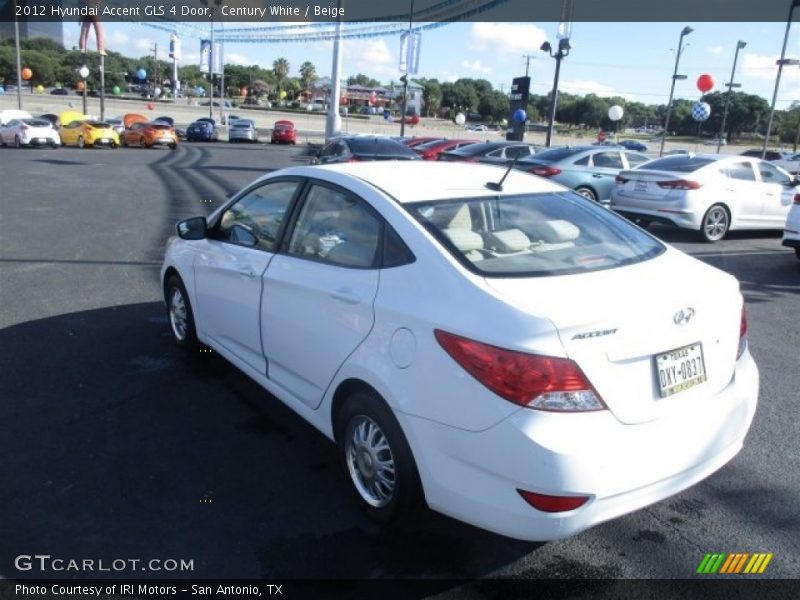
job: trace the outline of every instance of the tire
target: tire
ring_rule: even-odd
[[[86,145],[83,137],[81,136],[80,136],[77,141],[77,144],[78,148],[82,149],[85,148]]]
[[[180,348],[187,350],[195,349],[198,345],[192,310],[188,295],[182,281],[179,276],[173,275],[168,279],[165,289],[165,294],[167,310],[167,315],[173,339]]]
[[[54,150],[59,148],[59,144],[57,144],[53,142],[53,143],[50,144],[51,148],[52,149]]]
[[[175,143],[173,143],[169,145],[169,146],[171,150],[176,150],[177,148],[177,144]]]
[[[800,247],[796,247],[794,248],[795,252],[797,258],[800,259]]]
[[[587,187],[581,186],[582,187],[575,188],[575,192],[584,197],[597,203],[597,198],[596,194],[592,189]]]
[[[721,204],[714,204],[708,209],[703,217],[700,232],[704,240],[709,243],[714,243],[724,238],[730,226],[730,216],[728,210]]]
[[[144,136],[139,139],[139,143],[140,147],[145,148],[147,148]]]
[[[359,390],[346,400],[337,418],[337,440],[340,457],[345,475],[352,485],[352,489],[358,503],[371,519],[382,524],[387,524],[411,513],[419,506],[420,490],[419,476],[408,443],[396,418],[382,399],[373,392]],[[378,460],[385,465],[381,470],[373,468]]]
[[[20,149],[22,146],[20,137],[17,134],[15,137],[15,148]]]
[[[651,221],[650,221],[646,219],[635,219],[634,221],[636,225],[643,229],[647,229],[651,224]]]

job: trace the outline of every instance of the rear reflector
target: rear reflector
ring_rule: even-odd
[[[456,362],[479,382],[497,395],[520,406],[541,410],[563,412],[576,412],[605,410],[606,406],[578,365],[570,359],[524,353],[501,348],[435,329],[434,335],[441,346]]]
[[[538,176],[545,177],[549,177],[554,176],[561,173],[561,169],[555,167],[549,166],[535,166],[530,168],[528,172]]]
[[[589,496],[554,496],[541,494],[517,489],[517,491],[526,502],[538,510],[545,512],[563,512],[573,510],[579,508],[589,500]]]
[[[658,186],[665,189],[694,190],[699,189],[703,185],[696,181],[679,179],[681,180],[675,180],[661,181],[657,182]]]
[[[741,357],[744,352],[747,346],[747,332],[748,328],[746,311],[746,307],[743,305],[741,314],[740,325],[740,332],[739,343],[737,353],[737,360]]]

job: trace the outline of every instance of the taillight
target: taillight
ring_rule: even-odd
[[[30,127],[24,124],[20,126],[20,130],[25,131],[29,129],[30,129]]]
[[[800,193],[796,194],[795,194],[793,198],[793,204],[800,204]]]
[[[356,162],[360,162],[360,159],[354,156],[349,158],[348,159],[346,162],[351,162],[349,163]]]
[[[555,167],[549,166],[535,166],[527,171],[537,176],[546,177],[550,177],[561,173],[561,169]]]
[[[425,160],[433,160],[437,158],[437,153],[434,151],[430,151],[422,154],[422,158]]]
[[[740,326],[739,343],[737,353],[737,360],[741,357],[745,350],[747,346],[747,332],[748,326],[747,321],[746,308],[743,304],[741,315]]]
[[[625,178],[619,175],[618,174],[615,178],[615,183],[621,185],[622,185],[628,182],[630,180],[627,178]]]
[[[463,368],[482,384],[501,397],[520,406],[549,411],[593,411],[607,409],[602,400],[577,364],[569,359],[524,353],[500,348],[439,330],[434,330],[435,337],[444,350]]]
[[[661,181],[657,182],[658,186],[665,189],[692,190],[700,189],[701,185],[698,181],[678,179],[680,180],[675,180]]]
[[[589,496],[553,496],[526,491],[518,489],[517,491],[524,500],[533,507],[544,512],[562,512],[577,509],[589,500]]]

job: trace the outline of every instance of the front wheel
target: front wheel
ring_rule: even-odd
[[[795,247],[795,253],[797,258],[800,259],[800,247]]]
[[[591,189],[587,187],[579,187],[575,189],[578,194],[588,199],[596,202],[597,198],[596,193]]]
[[[18,136],[19,135],[15,136],[15,148],[19,149],[22,146],[20,137]]]
[[[184,349],[191,349],[197,345],[197,340],[192,308],[182,280],[176,275],[172,275],[169,279],[166,286],[166,295],[168,319],[173,337],[178,346]]]
[[[82,149],[85,148],[85,142],[83,137],[82,136],[78,138],[77,143],[78,148]]]
[[[723,239],[729,229],[730,223],[730,218],[728,212],[724,206],[720,204],[715,204],[708,209],[703,218],[701,229],[701,234],[706,242],[713,243]]]
[[[358,502],[369,517],[380,523],[388,523],[411,512],[418,504],[420,493],[420,484],[414,460],[406,439],[399,424],[391,411],[379,397],[372,392],[362,391],[354,394],[347,400],[338,417],[337,440],[344,470],[351,483]]]

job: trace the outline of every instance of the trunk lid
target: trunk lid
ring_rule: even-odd
[[[728,385],[733,375],[738,347],[742,302],[737,279],[670,248],[664,255],[635,265],[590,273],[544,278],[490,278],[486,283],[511,303],[530,313],[549,318],[557,329],[567,355],[578,363],[614,415],[625,424],[641,423],[683,412],[690,415],[694,406]],[[701,343],[706,381],[665,397],[661,396],[655,356]],[[677,314],[693,312],[688,322],[676,323]]]

